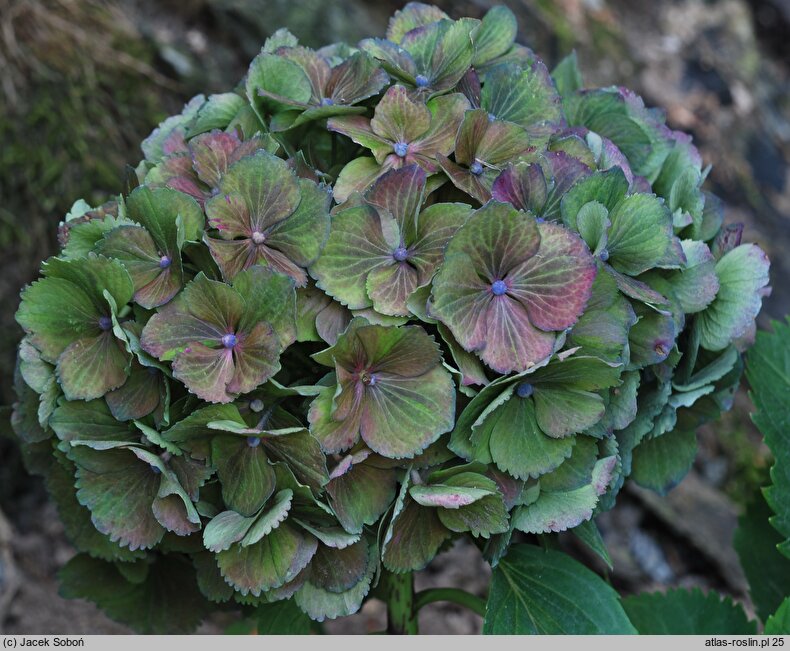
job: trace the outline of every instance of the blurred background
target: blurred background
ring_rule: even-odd
[[[125,165],[140,159],[139,143],[158,123],[196,93],[223,92],[236,84],[268,34],[285,25],[306,45],[317,47],[338,40],[354,43],[366,36],[383,35],[388,16],[403,3],[387,0],[0,0],[0,405],[13,402],[12,376],[15,347],[21,334],[13,319],[20,288],[35,277],[40,262],[56,251],[56,227],[75,200],[82,197],[94,205],[122,189]],[[707,187],[727,202],[726,220],[746,223],[745,239],[759,243],[771,257],[773,295],[765,302],[760,327],[790,312],[790,193],[790,0],[503,0],[519,18],[519,41],[531,47],[551,66],[575,48],[588,86],[621,84],[641,94],[647,104],[666,108],[670,127],[692,133],[706,163],[713,164]],[[664,499],[632,487],[623,494],[616,510],[598,519],[614,561],[613,584],[624,593],[670,585],[713,587],[748,603],[743,575],[730,543],[737,518],[757,487],[764,483],[771,460],[748,416],[750,405],[744,387],[731,414],[699,433],[700,455],[690,476]],[[7,414],[3,412],[0,431],[0,633],[125,633],[89,605],[58,599],[55,572],[72,553],[39,481],[26,475],[7,431]],[[484,592],[489,572],[472,548],[457,547],[439,557],[432,570],[418,577],[418,586],[457,585]],[[429,633],[471,633],[480,630],[478,618],[439,604],[425,609],[422,630]],[[382,613],[373,601],[362,614],[329,628],[340,633],[380,629]],[[494,3],[488,0],[434,1],[453,17],[480,17]],[[202,630],[216,633],[223,622],[210,622]]]

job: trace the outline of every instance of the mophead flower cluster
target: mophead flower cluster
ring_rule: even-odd
[[[31,466],[45,475],[68,531],[79,550],[113,564],[132,583],[153,572],[197,585],[205,600],[251,604],[290,599],[317,621],[356,612],[383,569],[395,573],[420,570],[454,539],[469,535],[495,564],[516,535],[561,532],[587,523],[596,512],[611,508],[627,476],[660,491],[679,481],[695,457],[695,428],[729,406],[741,373],[740,351],[747,345],[768,283],[768,258],[755,244],[741,243],[741,227],[722,225],[722,203],[701,188],[707,172],[688,136],[668,129],[662,114],[622,87],[584,89],[572,56],[551,72],[530,49],[514,43],[517,23],[508,9],[495,7],[481,20],[453,20],[435,7],[411,3],[392,17],[386,37],[310,50],[283,29],[269,39],[233,92],[195,98],[146,138],[130,191],[97,209],[78,202],[61,227],[61,252],[43,264],[41,279],[24,289],[17,319],[27,334],[20,345],[14,423]]]

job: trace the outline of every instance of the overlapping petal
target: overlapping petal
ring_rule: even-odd
[[[422,211],[427,175],[418,165],[411,165],[384,174],[371,188],[360,205],[343,210],[334,216],[328,241],[320,257],[310,268],[310,273],[316,280],[317,286],[351,309],[356,310],[372,307],[379,313],[395,316],[409,316],[407,301],[417,287],[429,281],[441,261],[445,245],[470,214],[471,208],[463,204],[434,204]]]
[[[317,361],[336,368],[336,384],[323,389],[311,406],[309,416],[312,431],[327,452],[336,452],[350,448],[361,438],[371,449],[385,457],[410,459],[451,428],[454,416],[454,389],[450,375],[442,366],[438,348],[432,338],[419,326],[390,327],[370,325],[359,319],[338,340],[337,345],[317,355]]]
[[[151,318],[142,333],[141,342],[143,350],[161,360],[173,360],[173,376],[182,381],[190,391],[210,402],[231,402],[236,395],[252,391],[279,370],[279,354],[295,337],[295,292],[291,278],[260,268],[255,268],[239,274],[233,287],[207,278],[201,274],[186,287],[182,295]]]
[[[576,235],[558,225],[549,223],[538,224],[530,214],[520,212],[505,204],[491,202],[476,212],[449,242],[445,261],[434,280],[431,313],[448,326],[457,340],[466,350],[475,351],[488,366],[500,373],[525,370],[553,353],[556,332],[571,327],[581,314],[590,294],[596,271],[594,260],[584,244]]]

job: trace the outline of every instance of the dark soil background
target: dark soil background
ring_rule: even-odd
[[[123,188],[124,165],[139,160],[139,143],[159,121],[196,93],[225,91],[237,82],[269,33],[285,25],[310,46],[383,34],[388,16],[401,3],[382,0],[0,0],[0,405],[13,402],[11,376],[19,331],[13,319],[20,287],[34,278],[40,261],[55,252],[57,225],[76,198],[97,202]],[[670,126],[692,133],[705,161],[713,165],[707,186],[727,201],[727,220],[745,222],[747,239],[758,242],[771,256],[773,294],[765,303],[761,326],[790,312],[790,146],[790,3],[786,0],[504,0],[519,17],[520,41],[534,48],[551,66],[575,47],[588,85],[624,84],[642,95],[647,104],[666,107]],[[614,510],[598,519],[615,564],[610,581],[623,592],[678,586],[716,587],[749,605],[743,575],[730,543],[738,514],[764,479],[771,460],[749,418],[750,403],[743,389],[731,414],[699,432],[700,456],[690,476],[664,499],[629,485]],[[73,553],[39,481],[26,475],[7,430],[7,413],[0,420],[0,633],[127,633],[88,603],[64,601],[57,596],[56,572]],[[438,557],[431,569],[418,576],[418,587],[457,585],[484,595],[489,573],[473,546],[458,545]],[[479,633],[480,619],[449,606],[433,605],[424,610],[420,623],[425,633]],[[359,615],[326,626],[332,632],[370,632],[383,627],[383,605],[372,600]],[[451,16],[481,16],[493,3],[488,0],[437,1]],[[597,567],[570,535],[563,541],[569,551]],[[231,621],[226,617],[205,623],[200,632],[219,632]]]

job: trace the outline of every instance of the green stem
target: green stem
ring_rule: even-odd
[[[382,576],[383,587],[382,594],[386,601],[388,618],[387,633],[392,634],[418,635],[418,628],[417,611],[414,606],[414,597],[413,576],[412,572],[400,574],[385,572]]]
[[[438,588],[434,589],[428,589],[415,594],[414,610],[418,611],[427,604],[442,601],[452,602],[468,609],[483,617],[485,616],[486,604],[485,600],[460,589],[454,588]]]

